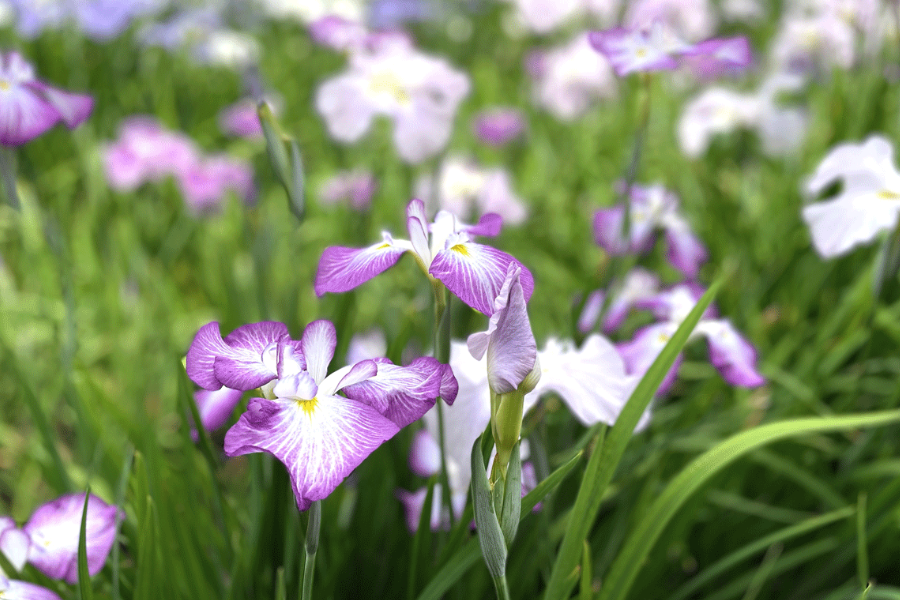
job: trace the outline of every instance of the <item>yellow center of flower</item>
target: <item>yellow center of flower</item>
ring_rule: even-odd
[[[403,87],[399,79],[395,74],[388,71],[382,71],[374,75],[370,81],[370,89],[375,93],[386,93],[392,96],[394,100],[400,104],[408,104],[410,100],[409,95]]]
[[[642,58],[646,57],[648,51],[644,48],[639,48],[637,49],[636,49],[635,53],[638,58]]]
[[[317,397],[307,400],[297,400],[296,403],[303,411],[306,416],[311,417],[315,410],[317,406],[318,402]]]
[[[877,196],[881,199],[892,200],[900,199],[900,193],[894,192],[886,189],[878,192]]]
[[[391,247],[390,246],[390,244],[386,243],[384,243],[375,248],[376,250],[380,250]]]
[[[1,79],[0,80],[0,90],[4,91],[9,90],[11,86],[9,82],[5,80]]]
[[[670,337],[668,334],[664,333],[660,333],[658,337],[660,343],[666,343],[669,341]]]
[[[468,251],[464,244],[456,244],[449,249],[467,257],[470,256]]]

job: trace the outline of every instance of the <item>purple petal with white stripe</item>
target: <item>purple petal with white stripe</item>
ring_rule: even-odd
[[[78,582],[77,561],[81,520],[85,497],[84,493],[66,495],[38,507],[23,528],[31,542],[29,561],[41,572],[53,579],[62,579],[73,585]],[[115,541],[115,522],[118,509],[91,494],[88,503],[86,526],[86,544],[88,571],[93,576],[101,570]]]
[[[55,593],[43,587],[30,583],[22,581],[5,579],[0,575],[0,597],[4,600],[60,600],[60,597]]]
[[[90,95],[68,92],[52,86],[38,80],[26,84],[28,87],[39,92],[47,102],[53,106],[64,123],[70,129],[76,127],[89,117],[93,109],[94,101]]]
[[[436,254],[428,272],[443,283],[453,293],[469,306],[489,316],[494,312],[493,304],[504,283],[509,265],[515,265],[522,269],[520,280],[526,302],[530,299],[534,286],[533,275],[521,263],[510,255],[492,247],[460,239],[455,240],[453,235],[445,248]]]
[[[251,399],[248,409],[226,435],[224,449],[228,457],[257,452],[267,452],[279,459],[287,468],[299,510],[307,510],[313,501],[324,499],[375,449],[398,432],[399,427],[366,404],[338,396],[318,396],[308,401]]]
[[[225,424],[244,393],[224,386],[218,390],[213,391],[207,390],[202,390],[195,392],[194,397],[203,428],[207,431],[214,431]],[[196,438],[196,432],[192,435]]]
[[[242,326],[222,339],[218,322],[210,322],[198,331],[188,351],[186,359],[186,368],[189,378],[202,388],[212,391],[218,390],[224,385],[233,389],[247,391],[263,385],[277,376],[277,366],[276,349],[279,342],[288,336],[288,330],[284,324],[276,322],[264,322]]]
[[[765,384],[766,380],[757,370],[757,354],[754,348],[733,326],[727,319],[702,322],[698,327],[698,331],[706,336],[709,344],[710,361],[728,383],[736,386],[752,388]]]
[[[335,326],[328,320],[318,320],[308,324],[304,330],[301,340],[301,348],[307,364],[307,369],[317,384],[321,384],[326,377],[328,366],[333,357],[337,342]]]
[[[388,233],[384,232],[382,242],[365,248],[327,247],[321,256],[316,275],[314,289],[317,296],[321,296],[327,292],[337,293],[351,290],[368,281],[394,265],[408,248],[404,245],[398,244]]]
[[[708,256],[704,246],[697,237],[693,235],[686,223],[680,220],[673,226],[667,227],[665,234],[667,245],[667,258],[672,265],[690,279],[695,279],[702,264],[706,261]]]
[[[435,403],[440,394],[446,367],[431,357],[419,357],[406,367],[395,365],[386,359],[379,359],[377,375],[359,383],[344,387],[344,393],[350,398],[368,404],[400,427],[404,427],[422,417]]]
[[[27,142],[48,130],[60,120],[61,116],[55,107],[33,91],[24,86],[14,85],[8,89],[0,91],[0,143],[7,145],[20,145]]]

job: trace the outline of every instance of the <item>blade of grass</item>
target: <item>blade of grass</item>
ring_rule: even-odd
[[[857,511],[857,569],[860,586],[864,591],[863,596],[868,588],[869,571],[868,556],[868,548],[866,530],[866,503],[867,497],[865,493],[860,493],[858,498]]]
[[[544,596],[545,600],[562,600],[568,597],[570,576],[576,567],[581,553],[581,545],[592,527],[605,491],[613,476],[620,460],[637,424],[663,379],[706,309],[712,301],[721,285],[720,279],[711,286],[694,307],[657,357],[632,394],[606,438],[601,448],[593,453],[584,474],[566,531],[551,573]]]
[[[603,600],[624,600],[642,564],[653,545],[676,512],[706,481],[725,467],[754,449],[782,439],[814,433],[849,430],[883,425],[900,421],[900,410],[855,415],[793,419],[770,424],[737,434],[717,445],[696,459],[676,476],[657,499],[634,529],[611,567],[599,597]]]
[[[77,566],[78,574],[78,588],[80,600],[93,600],[93,593],[87,559],[86,536],[86,526],[88,506],[90,495],[90,485],[85,489],[85,497],[82,516],[80,526],[78,550],[78,562]]]
[[[754,573],[746,592],[743,597],[743,600],[756,600],[766,580],[771,576],[778,558],[781,554],[783,547],[779,544],[773,544],[767,551],[759,567]]]

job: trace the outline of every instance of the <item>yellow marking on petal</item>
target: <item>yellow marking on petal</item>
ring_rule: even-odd
[[[399,79],[394,73],[387,71],[382,71],[374,75],[370,80],[370,88],[373,92],[378,93],[384,92],[390,95],[400,104],[407,104],[411,101],[409,95],[403,87]]]
[[[391,247],[390,246],[390,244],[386,243],[384,243],[375,248],[375,250],[380,250]]]
[[[665,333],[661,333],[658,337],[659,342],[663,343],[667,343],[669,340],[671,336]]]
[[[452,251],[454,251],[468,258],[470,255],[467,249],[464,244],[456,244],[449,249]]]
[[[9,90],[11,86],[9,82],[5,80],[0,80],[0,90],[4,91]]]
[[[307,400],[297,400],[296,402],[299,408],[301,408],[306,415],[310,417],[312,416],[317,406],[318,402],[317,398],[315,396],[313,399]]]
[[[881,199],[893,200],[900,199],[900,193],[895,192],[888,190],[882,190],[878,192],[877,196]]]

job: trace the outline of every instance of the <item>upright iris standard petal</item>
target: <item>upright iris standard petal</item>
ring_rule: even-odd
[[[216,391],[202,390],[195,392],[194,397],[200,417],[202,426],[206,431],[213,431],[224,425],[243,395],[242,391],[229,388],[223,387]]]
[[[406,244],[399,244],[385,231],[382,242],[362,249],[342,247],[329,247],[325,249],[319,263],[316,275],[314,288],[317,296],[321,296],[327,292],[337,293],[352,290],[396,264],[404,252],[410,249]]]
[[[404,427],[422,417],[434,404],[441,391],[445,365],[429,357],[420,357],[405,367],[392,364],[388,359],[378,359],[377,375],[344,388],[344,393],[350,398],[368,404],[400,427]]]
[[[31,544],[28,561],[48,577],[65,580],[72,585],[78,582],[77,562],[80,528],[85,498],[85,494],[69,494],[38,507],[22,529],[29,537]],[[101,570],[115,541],[115,521],[119,509],[92,495],[88,500],[86,527],[86,544],[88,571],[93,576]]]
[[[0,517],[0,551],[17,571],[21,571],[27,560],[30,545],[30,541],[28,535],[18,528],[12,518],[8,517]],[[2,574],[2,569],[0,569],[0,574]]]
[[[229,457],[255,452],[267,452],[279,459],[288,470],[299,510],[306,510],[313,501],[324,499],[375,449],[398,432],[400,428],[368,405],[344,397],[319,395],[315,398],[303,401],[251,399],[248,409],[226,435],[224,449]]]
[[[328,320],[319,320],[308,324],[304,330],[301,340],[301,348],[306,361],[306,367],[317,384],[321,384],[324,380],[327,373],[327,368],[333,357],[337,342],[335,326]]]
[[[493,304],[504,283],[509,267],[514,265],[521,269],[520,283],[523,290],[525,302],[529,300],[534,288],[534,280],[529,270],[512,256],[492,247],[472,242],[464,235],[451,236],[444,249],[437,253],[432,262],[429,273],[444,284],[447,288],[469,306],[489,316],[494,312]]]
[[[288,337],[287,326],[277,322],[263,322],[241,326],[223,339],[221,335],[218,322],[211,322],[201,328],[196,335],[188,351],[186,359],[186,369],[191,380],[201,387],[211,391],[219,390],[223,385],[233,389],[249,391],[277,378],[277,349],[279,343]]]

